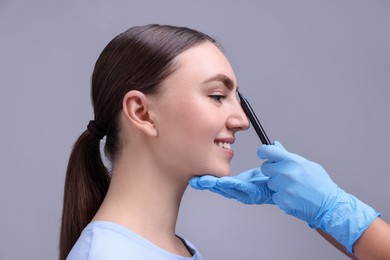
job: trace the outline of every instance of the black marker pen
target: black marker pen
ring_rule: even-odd
[[[238,91],[237,91],[241,104],[242,107],[245,113],[249,119],[255,130],[260,139],[263,144],[270,145],[271,143],[260,123],[256,115],[250,105],[247,99]]]

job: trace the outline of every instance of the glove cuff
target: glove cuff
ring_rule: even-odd
[[[323,217],[318,227],[336,239],[340,243],[346,247],[348,253],[353,253],[353,245],[373,221],[381,214],[375,211],[375,210],[352,195],[341,190],[341,195],[335,204]]]

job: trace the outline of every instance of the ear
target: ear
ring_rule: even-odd
[[[152,136],[157,136],[157,130],[153,121],[150,115],[150,107],[148,98],[141,92],[136,90],[132,90],[127,92],[123,99],[123,112],[127,120],[133,124],[137,128],[143,132],[147,135]]]

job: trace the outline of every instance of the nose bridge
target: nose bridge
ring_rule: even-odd
[[[249,121],[238,99],[235,99],[232,104],[231,109],[231,111],[227,121],[227,126],[232,129],[240,130],[244,130],[249,128]]]

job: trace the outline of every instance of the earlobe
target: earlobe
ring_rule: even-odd
[[[130,90],[132,91],[127,92],[123,99],[123,112],[128,122],[143,132],[147,135],[152,136],[157,136],[157,131],[155,125],[150,115],[150,106],[148,98],[142,92],[134,90]]]

